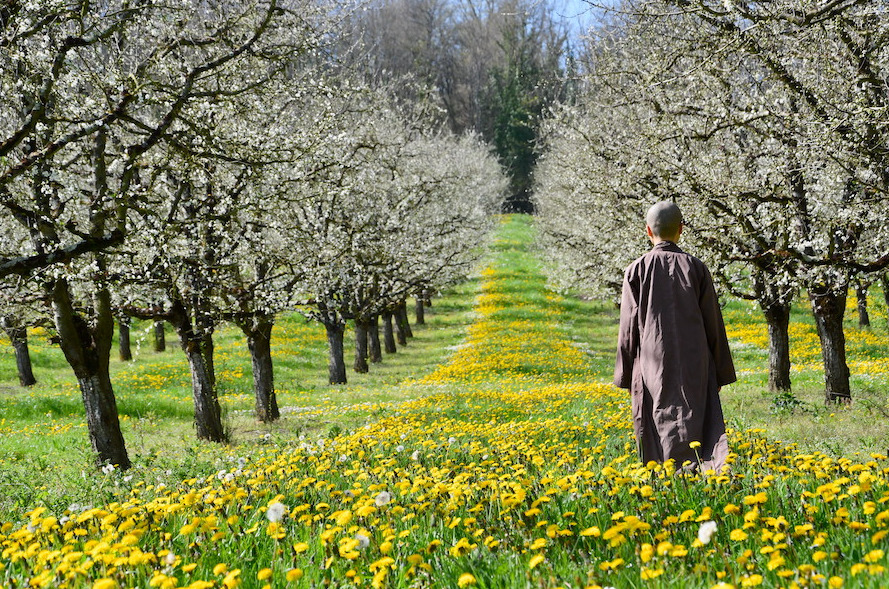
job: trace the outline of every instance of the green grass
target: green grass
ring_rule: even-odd
[[[261,424],[252,419],[252,379],[245,339],[237,327],[222,327],[216,336],[220,396],[234,445],[254,442],[261,437],[346,429],[384,410],[373,405],[397,403],[418,394],[415,388],[398,384],[423,375],[447,358],[464,337],[480,285],[477,276],[435,299],[424,326],[414,326],[415,339],[365,374],[350,373],[348,386],[328,386],[326,379],[326,344],[323,328],[294,313],[277,318],[273,350],[278,400],[284,414],[278,424]],[[727,421],[734,429],[764,428],[772,438],[798,443],[801,447],[837,455],[889,450],[889,375],[852,373],[853,405],[846,407],[826,407],[823,402],[823,378],[816,349],[795,354],[794,403],[779,407],[767,389],[767,351],[762,347],[734,341],[733,352],[740,379],[722,393]],[[84,424],[82,404],[75,381],[60,351],[40,332],[29,339],[37,385],[26,390],[18,386],[11,346],[0,346],[0,464],[17,472],[45,465],[71,475],[89,469],[92,461]],[[122,362],[112,357],[112,375],[128,447],[136,461],[176,460],[167,443],[171,439],[197,456],[214,451],[193,440],[191,393],[188,369],[174,333],[167,328],[167,352],[154,353],[150,323],[135,321],[132,327],[135,362]],[[555,314],[561,333],[587,353],[595,376],[608,383],[613,367],[618,311],[614,305],[570,296],[547,302],[540,284],[527,282],[541,271],[527,225],[507,225],[491,245],[502,273],[501,292],[523,300],[525,305],[501,311],[509,321],[540,321],[539,309],[548,308]],[[849,360],[876,359],[889,357],[886,311],[880,291],[873,290],[870,303],[872,319],[870,344],[850,344]],[[765,330],[761,315],[747,303],[730,300],[725,312],[727,321]],[[814,330],[809,308],[802,303],[795,305],[791,323]],[[853,308],[848,311],[846,333],[859,333]],[[530,374],[539,371],[542,366],[530,363],[520,369]],[[347,366],[353,361],[347,332]],[[329,409],[339,406],[350,408],[341,414]]]
[[[713,587],[719,574],[738,585],[749,573],[764,575],[764,586],[780,586],[784,570],[814,587],[825,584],[805,568],[811,565],[853,587],[883,587],[886,575],[865,565],[886,560],[876,553],[889,519],[886,476],[885,459],[857,456],[856,452],[886,452],[886,437],[878,416],[886,404],[887,378],[875,369],[855,376],[852,406],[826,409],[820,402],[820,373],[814,361],[804,308],[793,315],[798,342],[793,386],[801,404],[778,409],[764,385],[762,349],[740,337],[734,344],[741,380],[722,392],[738,462],[731,477],[672,476],[667,469],[645,469],[636,464],[626,394],[610,387],[617,315],[614,306],[549,292],[532,242],[533,230],[527,217],[507,217],[478,276],[437,298],[409,345],[365,375],[349,374],[349,385],[327,386],[324,330],[295,315],[281,318],[275,332],[274,357],[282,420],[270,426],[253,421],[249,359],[241,332],[223,327],[217,337],[217,367],[231,446],[195,442],[187,366],[170,333],[167,353],[155,354],[143,340],[135,363],[113,362],[113,376],[134,468],[128,474],[95,472],[75,384],[57,350],[34,338],[35,372],[41,384],[28,392],[15,385],[10,350],[0,357],[0,546],[19,556],[33,546],[74,551],[93,568],[70,583],[80,588],[103,576],[140,587],[169,573],[181,584],[206,578],[221,586],[217,563],[240,568],[245,587],[253,587],[264,567],[274,570],[274,587],[284,587],[284,571],[303,568],[307,586],[354,586],[353,570],[365,586],[385,568],[390,587],[455,587],[460,579],[480,587]],[[852,342],[850,360],[880,363],[889,349],[876,302],[874,329]],[[135,522],[138,546],[157,560],[146,564],[112,564],[126,549],[126,530],[104,522],[111,515]],[[20,583],[45,570],[33,554],[0,567],[0,578]],[[25,514],[40,505],[55,517],[75,516],[87,535],[71,539],[51,517]],[[292,509],[279,539],[262,512],[277,499]],[[744,304],[730,303],[725,316],[755,333],[762,323]],[[717,520],[720,528],[712,544],[694,547],[700,521]],[[641,555],[666,540],[678,547],[649,560]],[[368,537],[369,547],[350,553],[357,534]],[[749,539],[729,541],[732,529],[749,529]],[[160,561],[168,549],[180,560],[165,568]],[[818,450],[859,461],[840,461],[811,454]],[[770,561],[775,549],[786,556],[787,566]],[[380,491],[391,493],[391,504],[380,504]],[[642,568],[662,576],[640,579]],[[133,331],[147,335],[147,325],[136,324]],[[815,548],[826,537],[824,557]],[[47,533],[26,531],[28,522]],[[745,430],[762,427],[766,437]]]
[[[217,378],[225,425],[231,436],[231,446],[248,448],[277,440],[341,431],[380,414],[386,404],[396,403],[417,394],[413,388],[396,384],[421,376],[446,359],[465,336],[479,279],[472,278],[436,298],[426,312],[426,325],[413,325],[414,337],[394,354],[385,354],[382,364],[372,364],[369,374],[348,373],[348,385],[327,385],[327,344],[323,327],[295,313],[279,317],[272,335],[276,391],[283,418],[271,425],[254,420],[251,366],[244,336],[235,326],[222,326],[215,334]],[[6,341],[0,342],[0,513],[18,513],[38,503],[64,507],[70,503],[94,503],[92,489],[81,484],[92,475],[94,459],[84,422],[83,407],[75,379],[60,350],[47,341],[47,334],[40,330],[28,339],[37,385],[26,389],[19,386],[12,349]],[[169,482],[213,472],[228,449],[194,439],[192,396],[187,363],[173,331],[167,326],[165,352],[153,352],[152,324],[135,320],[131,329],[135,361],[123,362],[116,357],[116,338],[111,373],[127,447],[135,471]],[[355,358],[352,348],[346,347],[346,363],[350,368]],[[347,330],[347,347],[352,332]]]

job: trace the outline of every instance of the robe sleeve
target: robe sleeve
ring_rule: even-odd
[[[629,277],[630,269],[625,272],[623,283],[620,307],[620,317],[616,363],[613,383],[618,387],[627,389],[631,388],[633,368],[639,345],[638,310],[638,301],[632,288]]]
[[[704,283],[701,290],[700,306],[709,349],[715,363],[716,370],[717,384],[721,387],[737,380],[720,306],[718,300],[712,278],[709,272],[705,267],[704,272]]]

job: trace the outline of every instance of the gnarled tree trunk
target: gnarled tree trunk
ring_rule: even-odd
[[[130,318],[122,315],[118,319],[119,354],[120,361],[131,361],[133,358],[131,348],[130,325]]]
[[[329,350],[329,384],[347,384],[345,360],[344,362],[344,336],[345,326],[343,322],[333,319],[324,322],[327,335]]]
[[[221,409],[218,401],[212,357],[213,351],[212,333],[201,333],[196,330],[184,304],[177,300],[173,302],[170,321],[176,330],[183,350],[189,363],[192,385],[196,433],[198,438],[216,442],[226,442],[227,438],[221,419]]]
[[[407,308],[407,301],[401,301],[398,306],[396,313],[396,315],[406,338],[413,338],[414,336],[410,323]]]
[[[770,304],[761,305],[767,323],[769,344],[769,391],[774,392],[789,392],[791,388],[790,369],[791,370],[789,336],[788,332],[791,306],[777,301]]]
[[[394,331],[397,343],[399,345],[403,347],[407,345],[407,333],[405,329],[405,325],[402,319],[402,309],[401,305],[396,305],[392,314],[392,322],[394,325]]]
[[[856,298],[859,323],[859,327],[864,328],[870,328],[870,319],[868,309],[867,297],[869,288],[869,283],[863,280],[859,279],[856,282]]]
[[[29,351],[27,335],[27,328],[17,323],[16,320],[10,317],[5,317],[0,320],[3,329],[9,338],[15,354],[17,370],[18,375],[21,386],[26,387],[36,384],[36,379],[33,374],[32,365]]]
[[[850,376],[846,360],[845,339],[843,329],[843,319],[845,311],[846,296],[842,289],[832,289],[820,287],[813,287],[808,290],[821,346],[825,375],[825,397],[827,403],[847,402],[851,401]]]
[[[369,355],[368,350],[368,339],[370,325],[370,321],[365,319],[356,318],[355,323],[355,356],[353,369],[357,373],[365,373],[369,372],[368,359]]]
[[[108,290],[101,287],[94,297],[95,316],[91,326],[74,310],[66,280],[58,279],[53,283],[51,292],[55,322],[63,352],[77,379],[82,395],[90,439],[99,465],[112,464],[121,469],[128,469],[130,464],[120,426],[116,402],[109,374],[109,364],[114,324]]]
[[[881,279],[884,301],[887,311],[889,311],[889,273],[882,275]],[[887,327],[889,327],[889,313],[887,313]]]
[[[417,325],[425,325],[425,302],[422,296],[417,296],[415,302],[415,320]]]
[[[154,320],[154,352],[163,352],[166,350],[165,327],[165,322],[162,320]]]
[[[386,353],[397,353],[397,348],[393,328],[393,314],[389,311],[382,312],[383,326],[383,338],[384,348]]]
[[[367,332],[368,336],[369,359],[371,363],[378,363],[382,362],[382,351],[380,339],[379,316],[375,315],[370,319]]]
[[[274,324],[274,319],[273,315],[259,314],[250,319],[238,322],[240,327],[247,337],[248,348],[251,354],[255,401],[255,413],[257,420],[267,423],[277,420],[280,416],[274,385],[274,377],[271,350],[271,335]]]

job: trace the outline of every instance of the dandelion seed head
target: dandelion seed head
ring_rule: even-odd
[[[280,522],[287,510],[287,507],[281,503],[277,502],[269,506],[266,512],[266,518],[271,522]]]
[[[701,543],[706,544],[710,542],[713,534],[714,534],[717,528],[717,522],[709,520],[702,523],[698,531],[698,538]]]

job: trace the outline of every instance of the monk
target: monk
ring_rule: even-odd
[[[720,308],[710,273],[703,262],[681,250],[676,244],[683,229],[681,210],[674,202],[658,202],[646,214],[646,231],[653,245],[652,249],[628,267],[623,280],[618,347],[614,380],[615,386],[631,390],[632,412],[637,446],[642,462],[674,460],[677,467],[722,471],[729,451],[719,393],[721,387],[735,381],[736,377]]]

